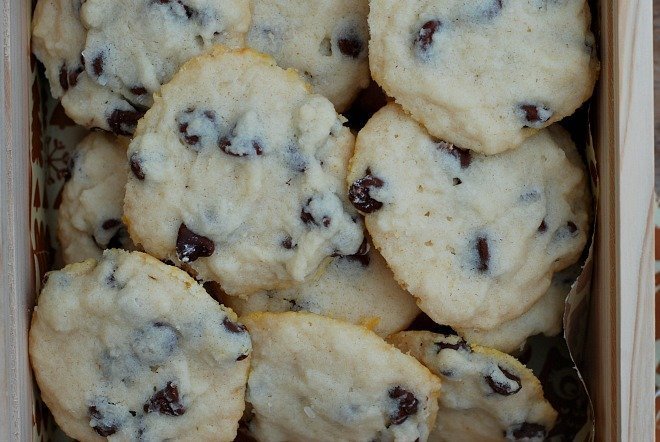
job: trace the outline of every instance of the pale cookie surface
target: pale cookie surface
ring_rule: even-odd
[[[85,441],[110,439],[119,441],[142,440],[234,440],[244,407],[244,398],[251,348],[249,335],[234,313],[212,300],[196,282],[185,273],[142,253],[108,250],[99,261],[90,260],[50,273],[34,312],[29,342],[31,362],[44,400],[60,426],[70,437]]]
[[[308,313],[256,313],[243,318],[253,340],[253,354],[246,398],[253,412],[248,417],[248,428],[259,441],[416,441],[426,441],[435,421],[440,384],[438,379],[412,357],[403,354],[371,332],[361,327]]]
[[[525,345],[527,338],[539,334],[543,334],[547,336],[555,336],[561,332],[566,298],[579,273],[579,266],[573,266],[554,275],[550,286],[546,293],[526,312],[519,317],[499,325],[492,329],[464,329],[457,325],[456,331],[469,342],[498,350],[507,353],[514,353],[522,350]]]
[[[469,345],[459,337],[417,331],[397,333],[387,340],[402,351],[415,357],[442,379],[442,391],[439,401],[438,419],[429,439],[435,442],[505,441],[510,440],[542,442],[554,425],[557,414],[544,397],[541,385],[532,372],[511,356],[483,347]]]
[[[314,92],[326,96],[335,106],[339,112],[345,110],[357,94],[359,90],[368,86],[370,78],[368,62],[368,44],[369,34],[367,26],[368,0],[327,0],[311,2],[307,0],[251,0],[252,10],[252,23],[247,42],[249,46],[259,51],[272,55],[280,66],[286,68],[295,68],[312,85]]]
[[[418,304],[436,323],[465,328],[490,328],[519,316],[530,308],[547,291],[553,273],[567,267],[578,259],[587,239],[589,204],[586,176],[573,142],[563,129],[553,126],[528,139],[519,149],[489,157],[461,149],[433,138],[394,103],[379,111],[359,134],[349,173],[349,200],[366,215],[367,229],[399,282],[418,299]]]
[[[126,152],[128,145],[128,139],[101,133],[90,133],[78,145],[70,161],[70,178],[64,185],[61,203],[58,212],[58,238],[61,246],[64,263],[69,264],[91,258],[99,258],[106,248],[120,248],[132,251],[134,246],[122,221],[123,200],[128,171]]]
[[[571,114],[592,94],[598,71],[593,35],[589,30],[590,14],[587,2],[583,0],[548,1],[540,0],[484,0],[469,2],[458,0],[422,0],[418,1],[372,0],[370,4],[370,66],[373,77],[399,104],[435,136],[458,146],[487,154],[493,154],[517,147],[538,130]]]
[[[261,292],[251,295],[246,299],[230,296],[223,296],[223,304],[229,306],[240,316],[255,312],[269,312],[306,311],[366,326],[383,337],[406,328],[420,312],[416,305],[413,297],[399,286],[381,255],[365,241],[357,255],[335,257],[320,274],[311,280],[291,289]]]
[[[216,1],[212,0],[71,0],[40,0],[35,12],[33,37],[35,53],[44,64],[54,98],[61,98],[64,109],[76,123],[89,127],[96,127],[123,135],[132,134],[138,120],[152,103],[152,94],[168,81],[183,63],[218,43],[243,47],[250,22],[249,0]]]
[[[231,51],[219,46],[211,53],[197,58],[186,64],[155,98],[155,104],[141,121],[129,149],[130,172],[124,209],[131,237],[153,256],[185,265],[201,279],[218,281],[229,295],[242,295],[295,285],[313,275],[323,260],[332,255],[353,255],[363,242],[363,226],[357,214],[346,199],[345,180],[347,165],[354,143],[353,137],[327,99],[309,92],[306,85],[293,70],[284,71],[269,57],[248,50]]]

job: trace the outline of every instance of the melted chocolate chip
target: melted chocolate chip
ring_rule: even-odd
[[[92,61],[92,66],[93,72],[96,77],[100,77],[103,73],[104,69],[104,58],[103,53],[99,53]]]
[[[107,437],[112,435],[116,433],[119,428],[119,424],[113,419],[106,419],[96,406],[92,405],[88,407],[88,413],[92,421],[90,424],[96,433],[103,437]]]
[[[144,115],[144,112],[139,110],[125,110],[115,109],[107,119],[108,124],[112,132],[119,135],[123,135],[127,136],[132,135],[139,119]]]
[[[341,53],[346,56],[352,58],[357,59],[360,55],[364,49],[364,45],[361,39],[356,35],[347,35],[349,36],[340,37],[337,41],[337,45]]]
[[[156,392],[143,407],[143,411],[146,413],[157,412],[161,414],[172,416],[182,416],[186,411],[185,406],[181,403],[178,388],[171,382],[167,382],[166,387]]]
[[[460,338],[454,344],[447,342],[441,341],[433,343],[437,348],[437,353],[445,349],[449,349],[457,351],[464,351],[471,352],[472,350],[468,343],[464,339]]]
[[[493,378],[492,374],[485,376],[485,379],[487,383],[495,393],[502,395],[507,396],[517,393],[522,387],[520,378],[498,365],[499,370],[503,373],[504,376],[510,380],[517,385],[513,386],[509,383],[502,383],[497,380]]]
[[[539,233],[544,233],[546,232],[548,227],[547,228],[547,224],[545,220],[546,219],[543,219],[540,224],[537,230],[538,230]]]
[[[218,144],[219,148],[225,153],[231,156],[240,157],[255,155],[260,156],[263,152],[263,148],[258,141],[252,141],[251,146],[254,153],[242,152],[237,152],[231,149],[232,145],[231,139],[227,137],[222,137]]]
[[[216,113],[211,110],[200,110],[193,108],[189,108],[177,115],[175,120],[178,125],[178,129],[181,141],[190,146],[194,146],[197,151],[203,148],[209,147],[215,143],[219,135]]]
[[[442,141],[438,141],[436,145],[438,149],[451,155],[458,160],[462,169],[468,168],[471,163],[472,157],[471,152],[467,149],[460,148],[453,145],[453,144]]]
[[[141,167],[141,161],[137,153],[133,153],[130,158],[130,168],[135,177],[139,180],[143,180],[145,179],[145,175]]]
[[[537,105],[531,104],[521,104],[519,108],[523,117],[525,121],[524,127],[540,127],[552,116],[553,112],[548,108],[544,106]]]
[[[286,249],[290,250],[297,246],[293,244],[293,240],[292,237],[288,236],[282,240],[281,243],[282,247],[283,247]]]
[[[131,87],[130,90],[131,93],[137,96],[141,96],[146,94],[147,93],[147,89],[145,87],[141,86],[134,86],[136,87]]]
[[[212,255],[215,250],[215,244],[211,239],[195,233],[183,223],[179,227],[176,244],[176,250],[178,258],[183,262],[192,262],[201,257],[207,257]]]
[[[222,323],[223,325],[229,332],[238,334],[247,332],[247,331],[246,327],[242,324],[235,322],[231,321],[228,317],[225,317]]]
[[[479,257],[477,269],[482,272],[488,271],[489,267],[489,262],[490,256],[488,240],[484,237],[478,237],[476,243],[476,249]]]
[[[442,24],[441,20],[431,20],[424,23],[418,32],[414,40],[414,46],[417,51],[422,54],[425,54],[431,46],[433,42],[433,38],[436,32],[441,28]]]
[[[119,226],[123,224],[122,223],[121,220],[117,219],[108,219],[102,223],[102,228],[105,230],[110,230]]]
[[[371,213],[382,208],[383,203],[371,197],[370,194],[371,189],[378,188],[382,188],[384,184],[383,180],[372,175],[370,169],[366,169],[366,176],[357,180],[351,184],[349,191],[349,199],[355,208],[364,213]]]
[[[309,198],[305,206],[301,210],[300,219],[306,224],[312,224],[318,226],[322,225],[327,228],[331,225],[332,218],[328,216],[323,216],[320,222],[316,220],[310,211],[309,205],[312,201],[312,198]]]
[[[417,414],[419,402],[413,394],[399,386],[396,386],[388,392],[390,398],[396,400],[397,404],[397,410],[394,414],[390,415],[390,424],[395,425],[399,425],[406,421],[408,417]]]
[[[524,423],[514,426],[504,433],[505,437],[510,440],[535,439],[545,439],[546,433],[546,428],[542,425],[534,423],[524,422]]]

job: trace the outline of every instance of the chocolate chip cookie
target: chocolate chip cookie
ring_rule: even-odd
[[[251,411],[247,416],[249,431],[260,441],[368,441],[372,440],[397,441],[426,441],[435,422],[440,388],[439,380],[411,356],[405,355],[365,328],[309,313],[289,312],[285,313],[256,313],[243,318],[253,340],[252,365],[246,395]]]
[[[485,156],[432,137],[397,105],[391,104],[379,111],[359,134],[349,173],[349,198],[356,208],[365,214],[367,229],[399,282],[418,299],[418,304],[435,322],[461,328],[489,329],[519,316],[530,308],[548,289],[553,273],[569,266],[578,259],[586,243],[589,229],[589,193],[585,171],[575,147],[568,134],[558,126],[553,126],[528,139],[520,148],[499,155]]]
[[[60,427],[70,436],[78,440],[102,440],[107,437],[117,440],[184,440],[233,441],[244,406],[244,395],[251,349],[250,337],[233,312],[212,300],[197,283],[184,272],[139,252],[107,250],[101,258],[67,266],[62,270],[49,273],[33,315],[29,339],[30,358],[42,397]]]
[[[269,312],[306,311],[365,326],[383,337],[406,328],[419,313],[413,297],[398,285],[383,258],[366,240],[356,255],[336,257],[310,281],[290,289],[260,292],[245,298],[226,296],[222,297],[223,303],[231,308],[241,316],[255,312]]]
[[[152,255],[184,266],[199,279],[217,281],[228,294],[245,296],[259,291],[291,287],[312,276],[324,260],[332,255],[352,255],[358,252],[363,240],[363,227],[358,215],[348,202],[344,191],[347,165],[354,143],[354,138],[330,102],[322,96],[311,94],[296,72],[277,67],[273,59],[247,49],[233,51],[219,45],[212,52],[189,61],[155,97],[154,105],[141,120],[128,152],[130,169],[124,209],[131,237]]]
[[[486,154],[493,154],[517,147],[539,130],[573,113],[592,93],[599,67],[594,48],[594,37],[589,29],[591,16],[586,0],[547,1],[543,0],[482,0],[470,2],[455,0],[424,0],[411,2],[395,0],[373,0],[370,4],[369,22],[371,37],[369,50],[371,71],[374,78],[415,119],[423,123],[432,135],[450,143]]]
[[[272,55],[280,66],[295,68],[312,85],[314,92],[326,96],[335,106],[338,112],[343,112],[353,100],[359,91],[369,85],[368,46],[369,34],[367,24],[367,17],[369,6],[367,0],[327,0],[310,2],[306,0],[251,0],[252,12],[252,22],[247,41],[249,46],[259,51]]]
[[[58,212],[58,236],[65,264],[82,261],[91,258],[100,258],[103,250],[110,248],[133,250],[134,246],[122,221],[124,193],[128,170],[126,155],[129,139],[96,132],[88,135],[80,142],[70,159],[68,169],[68,180],[63,187],[61,203]]]
[[[123,135],[132,135],[137,122],[152,103],[152,94],[168,81],[184,62],[219,43],[240,47],[244,44],[250,21],[249,0],[231,0],[225,1],[196,0],[40,0],[35,10],[33,24],[33,51],[44,64],[53,96],[60,99],[67,114],[79,125],[99,128]]]
[[[387,340],[402,351],[415,357],[442,380],[442,392],[439,399],[438,417],[429,439],[436,442],[475,441],[543,441],[555,422],[557,413],[544,397],[540,383],[531,371],[511,356],[492,349],[469,344],[459,337],[419,331],[397,333]]]

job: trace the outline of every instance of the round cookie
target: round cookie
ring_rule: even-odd
[[[394,0],[372,0],[370,4],[369,24],[371,35],[369,48],[371,72],[374,78],[404,109],[425,126],[431,134],[450,143],[486,154],[494,154],[518,147],[538,130],[572,114],[592,93],[599,69],[590,22],[589,6],[585,0],[548,1],[536,0],[484,0],[475,2],[428,0],[409,2]]]
[[[231,296],[222,296],[222,303],[232,308],[240,316],[255,312],[270,312],[305,311],[365,326],[381,336],[386,336],[406,328],[419,313],[413,297],[398,285],[382,256],[365,241],[363,246],[357,255],[335,257],[323,271],[313,279],[291,289],[268,291],[253,294],[245,299]]]
[[[104,249],[111,248],[120,248],[133,251],[134,247],[122,222],[122,214],[124,194],[128,171],[128,164],[126,160],[126,150],[128,146],[128,139],[97,132],[92,132],[80,142],[70,161],[70,177],[63,187],[61,204],[58,211],[58,238],[61,246],[64,263],[69,264],[91,258],[100,258]]]
[[[168,81],[184,62],[219,43],[242,47],[249,27],[250,13],[248,0],[158,0],[40,0],[35,11],[33,32],[34,52],[45,65],[53,96],[62,99],[62,104],[67,114],[77,123],[87,127],[96,127],[122,135],[132,134],[139,119],[152,103],[152,94]]]
[[[439,399],[438,417],[429,439],[436,442],[502,441],[511,440],[542,442],[555,422],[557,413],[544,397],[540,383],[531,371],[511,356],[488,348],[468,344],[459,337],[439,334],[423,331],[399,332],[387,340],[404,352],[415,357],[442,380],[442,392]]]
[[[343,112],[351,103],[359,91],[369,85],[368,46],[369,33],[367,25],[367,17],[369,10],[368,0],[327,0],[311,2],[304,0],[251,0],[252,12],[252,23],[247,39],[248,45],[258,51],[272,55],[280,66],[287,68],[295,68],[312,85],[314,92],[326,96],[335,106],[338,112]]]
[[[380,109],[359,134],[349,173],[349,197],[354,205],[365,214],[367,229],[399,282],[418,299],[418,304],[435,322],[461,328],[489,329],[519,316],[530,308],[547,291],[553,273],[567,267],[578,259],[587,239],[590,204],[586,176],[574,145],[567,133],[557,125],[547,129],[526,141],[520,148],[496,156],[484,156],[433,138],[417,123],[405,114],[398,105],[392,104]]]
[[[547,336],[554,336],[560,333],[562,329],[565,301],[568,294],[579,273],[579,266],[573,266],[554,275],[550,286],[546,293],[526,312],[519,317],[499,325],[492,329],[463,329],[459,326],[455,330],[469,342],[498,350],[507,353],[514,353],[520,351],[524,348],[527,338],[539,334],[543,334]]]
[[[62,270],[49,273],[33,315],[29,338],[29,347],[31,362],[43,399],[61,428],[72,438],[85,441],[102,440],[111,436],[113,440],[186,440],[233,441],[244,409],[244,395],[251,349],[250,337],[233,312],[212,300],[198,284],[183,271],[166,265],[143,253],[108,249],[101,258],[67,266]]]
[[[426,441],[435,421],[440,389],[440,381],[412,357],[403,354],[365,328],[308,313],[289,312],[285,313],[256,313],[243,318],[253,340],[252,368],[249,375],[246,399],[253,413],[247,416],[249,431],[260,441],[367,441],[371,440],[394,441]]]
[[[313,275],[322,262],[331,255],[351,255],[357,252],[363,240],[363,227],[358,215],[347,201],[344,190],[347,165],[355,141],[328,99],[309,93],[307,86],[293,70],[286,71],[276,66],[272,58],[249,50],[232,51],[218,45],[212,52],[188,62],[156,96],[154,105],[141,121],[129,149],[130,169],[124,209],[131,237],[152,255],[183,265],[200,279],[217,281],[228,294],[244,296],[259,291],[290,287]]]

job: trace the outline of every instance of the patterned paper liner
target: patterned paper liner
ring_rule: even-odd
[[[75,125],[64,113],[61,105],[51,98],[46,81],[32,57],[31,108],[31,131],[30,138],[31,160],[31,208],[30,213],[31,241],[35,272],[34,276],[37,289],[45,272],[62,267],[57,256],[56,217],[61,198],[62,188],[72,150],[79,140],[86,134],[85,130]],[[592,257],[593,248],[590,244],[583,270],[567,298],[564,317],[565,339],[561,337],[550,338],[539,336],[532,338],[529,345],[519,359],[534,370],[541,381],[547,398],[559,413],[558,422],[547,438],[553,441],[574,440],[578,441],[593,440],[595,424],[593,418],[593,408],[581,376],[576,368],[576,362],[580,365],[585,334],[590,293],[590,286],[593,262]],[[33,411],[33,440],[38,441],[70,440],[60,432],[46,406],[36,396]],[[586,156],[592,176],[593,195],[598,195],[594,152],[590,136],[586,136]],[[584,120],[577,119],[584,127]]]

